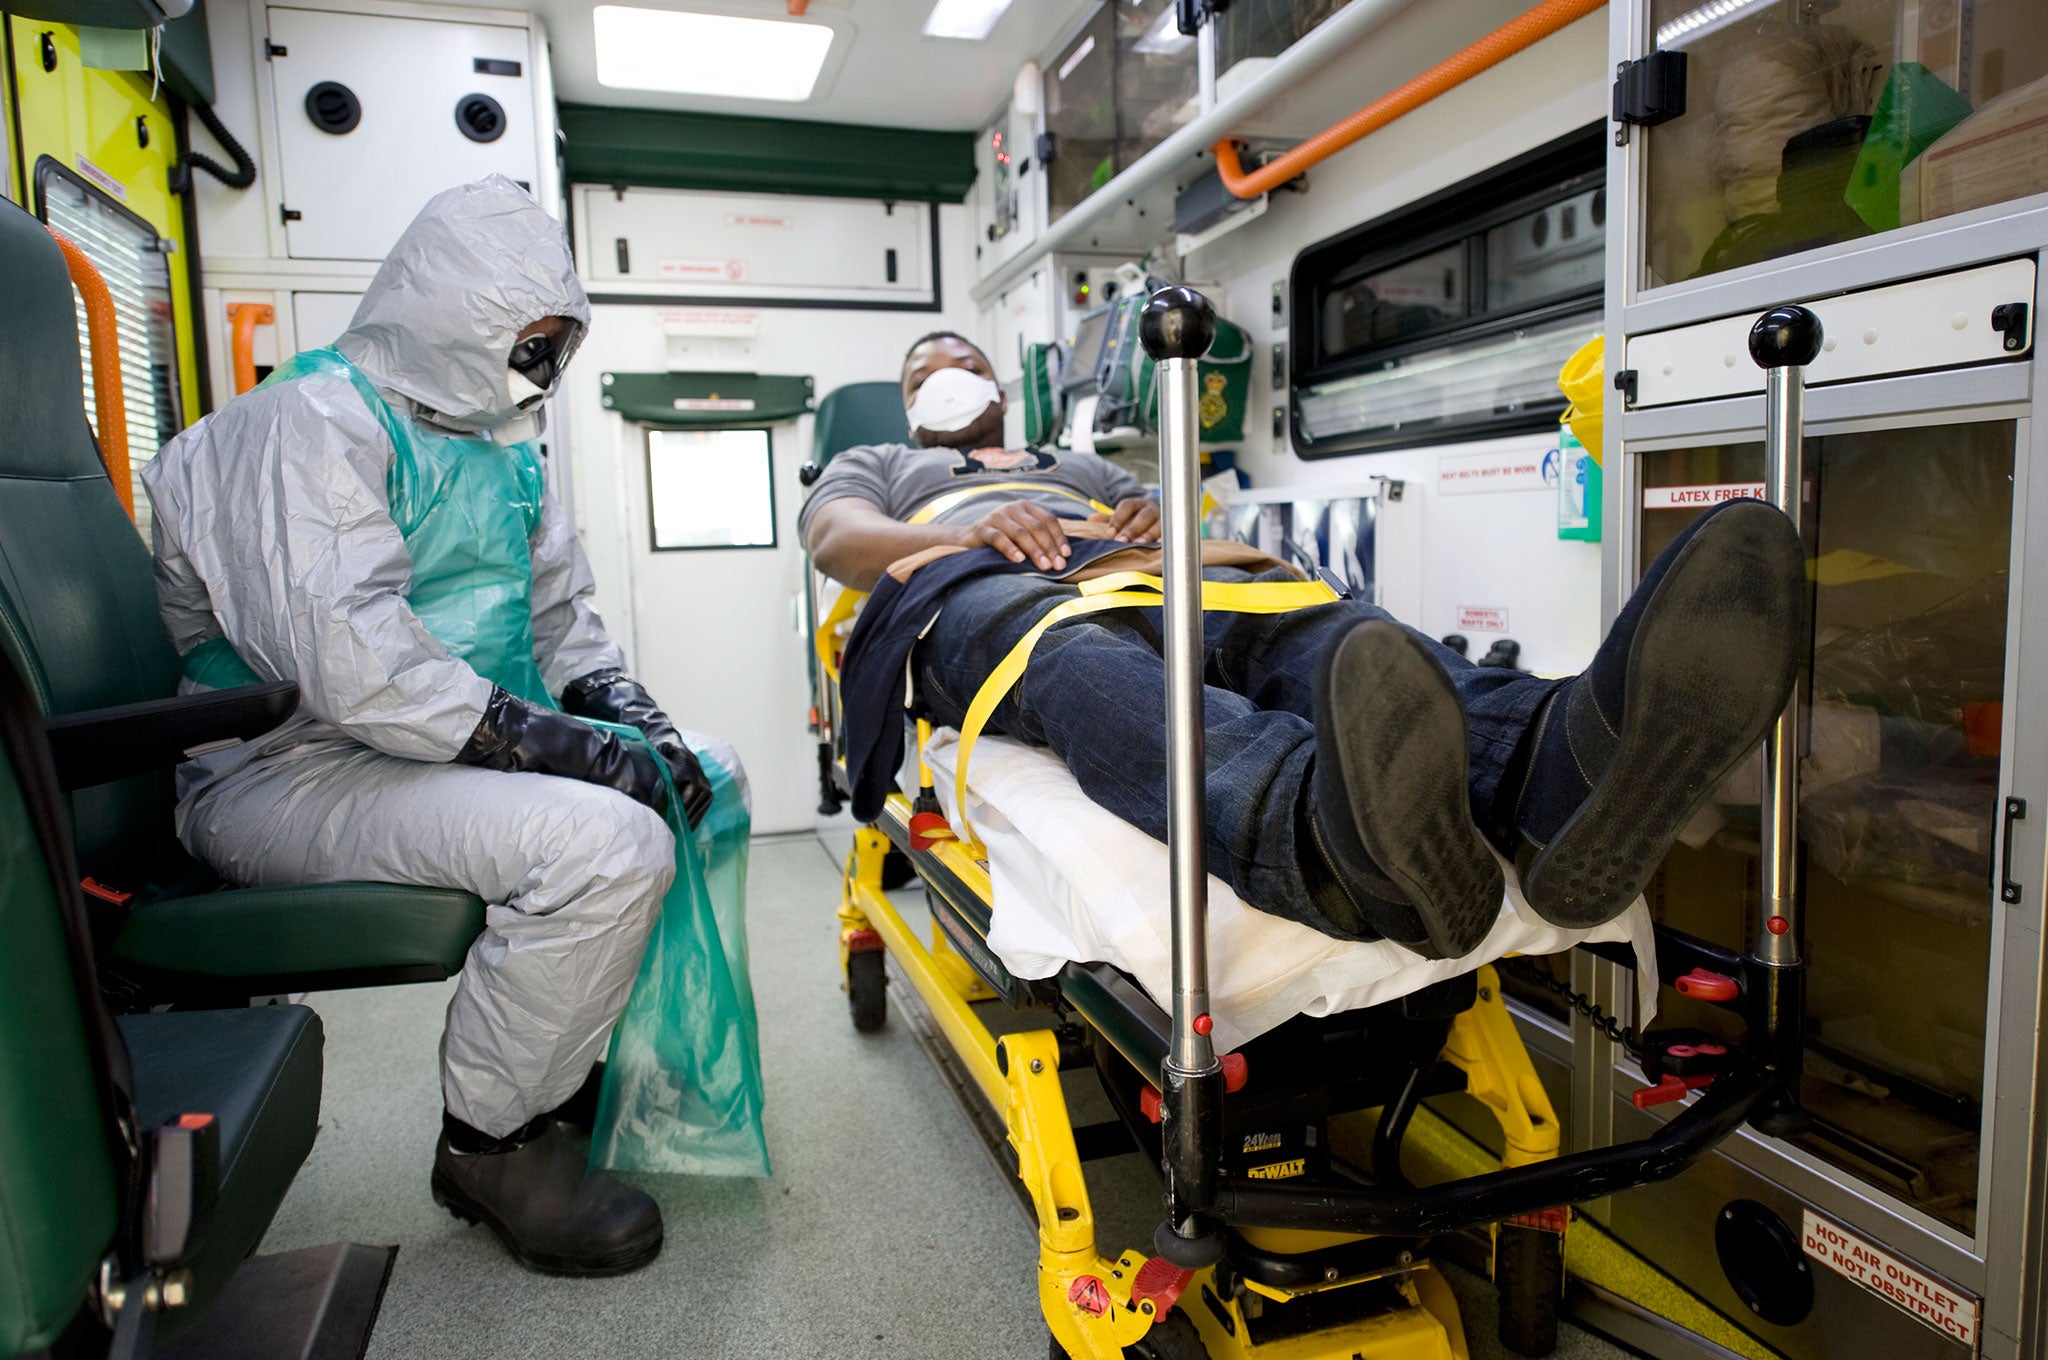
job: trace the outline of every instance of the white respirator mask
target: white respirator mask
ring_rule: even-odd
[[[517,369],[508,369],[508,391],[515,406],[523,411],[538,405],[548,395],[547,390],[536,385]]]
[[[966,429],[1001,398],[1001,391],[997,383],[966,368],[946,367],[931,373],[919,387],[906,412],[910,427],[934,433],[952,433]]]

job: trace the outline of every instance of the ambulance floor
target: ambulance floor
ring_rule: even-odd
[[[326,993],[308,998],[328,1029],[321,1134],[262,1247],[267,1253],[343,1240],[400,1246],[369,1360],[561,1360],[562,1356],[780,1358],[816,1356],[845,1360],[1042,1360],[1048,1347],[1033,1288],[1034,1235],[1011,1190],[901,1015],[875,1036],[852,1031],[831,942],[839,865],[814,837],[757,840],[750,867],[749,936],[763,1047],[773,1177],[765,1181],[653,1176],[635,1178],[663,1207],[667,1239],[660,1258],[640,1273],[609,1280],[563,1280],[519,1268],[485,1229],[464,1226],[431,1203],[426,1186],[439,1115],[435,1049],[452,984]],[[1157,1215],[1157,1180],[1135,1155],[1090,1164],[1099,1235],[1105,1243],[1147,1241]],[[1493,1290],[1483,1279],[1447,1269],[1463,1305],[1474,1360],[1495,1360]],[[1605,1360],[1628,1353],[1566,1324],[1557,1354],[1565,1360]]]

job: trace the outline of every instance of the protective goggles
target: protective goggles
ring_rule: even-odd
[[[556,338],[545,335],[535,335],[518,342],[512,350],[508,359],[508,366],[519,373],[536,387],[545,390],[551,387],[560,365],[560,354]]]

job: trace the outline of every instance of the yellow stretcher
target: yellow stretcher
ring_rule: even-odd
[[[1301,1016],[1218,1058],[1187,986],[1203,967],[1182,941],[1203,936],[1199,888],[1184,913],[1185,869],[1175,861],[1175,1005],[1166,1008],[1109,964],[1069,962],[1049,980],[1014,977],[987,946],[993,907],[989,869],[967,826],[947,826],[922,756],[926,727],[918,722],[920,795],[891,794],[877,822],[856,832],[838,907],[839,948],[855,1027],[874,1031],[887,1017],[885,959],[892,960],[995,1121],[1039,1225],[1038,1294],[1056,1358],[1177,1360],[1462,1360],[1469,1352],[1457,1305],[1435,1261],[1475,1241],[1500,1293],[1501,1340],[1511,1352],[1542,1356],[1555,1347],[1568,1238],[1605,1242],[1591,1223],[1574,1227],[1569,1207],[1676,1175],[1746,1121],[1770,1133],[1795,1123],[1802,968],[1795,931],[1779,959],[1735,954],[1659,929],[1657,954],[1664,977],[1703,969],[1727,986],[1718,1000],[1744,1016],[1748,1039],[1718,1053],[1712,1074],[1663,1066],[1658,1086],[1695,1097],[1649,1138],[1561,1155],[1558,1120],[1502,998],[1497,968],[1489,965],[1383,1004],[1326,1017]],[[1147,1249],[1110,1250],[1098,1242],[1084,1166],[1090,1157],[1135,1148],[1162,1170],[1166,1222]],[[1168,671],[1174,673],[1173,637],[1200,633],[1192,607],[1284,608],[1312,602],[1307,585],[1261,600],[1201,586],[1186,527],[1196,519],[1191,479],[1166,494]],[[1417,1187],[1403,1170],[1403,1143],[1425,1097],[1458,1091],[1498,1125],[1497,1157],[1465,1150],[1438,1169],[1453,1178]],[[837,677],[857,598],[844,594],[816,626],[815,714],[825,811],[836,811],[844,789]],[[1058,1076],[1081,1066],[1095,1069],[1118,1120],[1077,1131]],[[933,924],[927,938],[906,921],[886,894],[891,866],[906,863],[925,884]],[[1155,580],[1098,581],[1062,612],[1162,603]],[[1147,338],[1184,339],[1207,306],[1186,290],[1168,290],[1165,323]],[[985,719],[1028,657],[1028,638],[971,705],[969,729]],[[1162,397],[1162,466],[1193,465],[1192,414],[1176,448],[1169,399]],[[1751,1354],[1740,1333],[1696,1312],[1684,1319]],[[874,411],[894,414],[894,384],[865,384]],[[962,733],[955,807],[964,809],[969,730]],[[821,454],[834,453],[823,432],[844,389],[819,411]]]

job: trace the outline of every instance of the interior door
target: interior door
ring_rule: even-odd
[[[682,728],[714,734],[735,746],[750,774],[756,835],[811,829],[815,821],[815,764],[805,720],[809,702],[805,653],[797,606],[805,567],[795,525],[802,497],[795,472],[809,446],[809,416],[795,423],[735,431],[654,431],[614,419],[626,496],[625,529],[631,545],[637,675]]]

